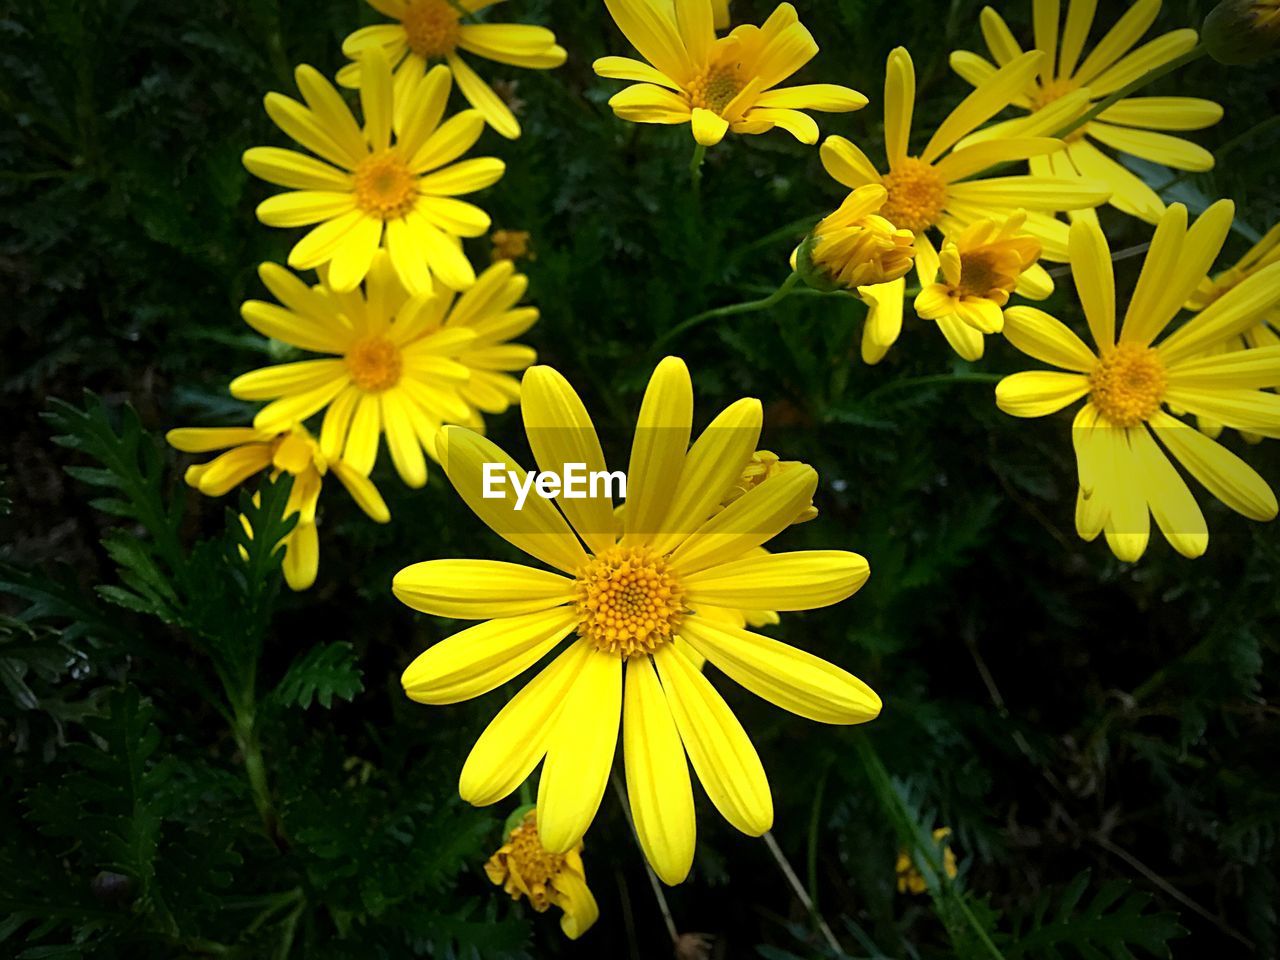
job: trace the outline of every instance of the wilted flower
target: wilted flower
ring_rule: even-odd
[[[598,917],[598,907],[586,881],[582,855],[583,844],[579,842],[570,850],[562,854],[552,853],[543,847],[538,833],[536,810],[530,810],[508,835],[506,841],[485,865],[485,873],[493,883],[501,886],[515,900],[526,898],[536,912],[545,912],[552,904],[562,909],[561,928],[570,939],[576,939],[592,926]]]

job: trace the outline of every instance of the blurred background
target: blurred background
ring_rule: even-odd
[[[1280,536],[1200,495],[1213,534],[1207,556],[1187,562],[1157,538],[1136,567],[1075,536],[1070,414],[1018,422],[996,410],[991,383],[964,377],[1022,370],[1027,361],[994,337],[981,364],[958,361],[932,325],[909,316],[900,342],[876,368],[857,359],[863,307],[853,299],[797,294],[771,309],[696,327],[655,348],[657,338],[700,310],[766,295],[788,275],[787,255],[812,221],[843,199],[810,148],[783,133],[730,139],[707,154],[699,205],[688,187],[689,129],[624,124],[605,105],[620,84],[593,76],[593,58],[632,52],[598,1],[522,0],[499,7],[497,19],[550,25],[570,54],[565,67],[544,73],[476,63],[518,113],[525,135],[512,143],[488,130],[475,152],[504,157],[508,174],[477,198],[499,228],[530,231],[532,256],[518,261],[543,319],[523,339],[573,382],[596,419],[613,465],[623,463],[643,384],[663,352],[683,356],[695,377],[697,428],[741,395],[765,402],[765,447],[819,469],[818,519],[785,532],[779,547],[853,549],[870,559],[872,578],[857,596],[829,610],[788,615],[768,632],[846,667],[884,696],[883,716],[861,729],[818,727],[769,706],[709,671],[757,745],[776,796],[775,840],[841,950],[836,951],[762,842],[735,833],[699,794],[699,849],[691,879],[665,896],[689,958],[1276,956],[1280,779],[1276,762]],[[398,686],[404,665],[459,624],[414,614],[389,595],[391,575],[410,562],[454,555],[514,559],[436,472],[425,490],[405,489],[383,455],[374,475],[394,515],[389,527],[370,524],[343,493],[324,496],[319,581],[305,594],[256,590],[260,744],[279,822],[265,832],[244,774],[242,745],[220,709],[208,638],[122,597],[119,550],[100,543],[110,529],[145,540],[138,527],[94,506],[99,492],[63,468],[101,465],[51,441],[70,421],[46,421],[54,397],[80,407],[86,388],[100,396],[114,424],[129,404],[143,430],[123,446],[187,544],[223,539],[227,509],[181,484],[186,459],[162,446],[167,428],[246,423],[253,411],[225,391],[233,375],[290,355],[240,322],[239,302],[262,295],[256,264],[283,260],[297,233],[258,225],[252,209],[273,190],[245,174],[239,156],[250,145],[286,145],[260,105],[267,90],[293,93],[292,64],[337,72],[345,35],[382,17],[358,0],[168,3],[157,0],[7,0],[0,9],[1,542],[0,599],[0,954],[17,957],[672,957],[672,942],[617,798],[607,794],[584,855],[602,918],[579,943],[490,884],[482,871],[518,799],[476,811],[457,799],[456,776],[473,740],[518,684],[456,707],[419,707]],[[865,111],[816,119],[881,158],[884,57],[901,43],[916,60],[920,140],[970,89],[946,64],[952,49],[982,50],[976,1],[795,0],[822,51],[797,79],[846,83],[872,98]],[[1239,218],[1225,254],[1233,260],[1280,215],[1280,84],[1273,66],[1228,69],[1202,59],[1148,91],[1212,97],[1227,108],[1218,126],[1191,136],[1219,157],[1211,174],[1184,175],[1147,165],[1137,172],[1196,212],[1218,196],[1235,199]],[[959,874],[938,893],[899,892],[895,870],[905,831],[947,827]],[[1150,226],[1104,209],[1113,251],[1149,241]],[[1173,0],[1148,35],[1200,23],[1210,4]],[[1235,434],[1225,441],[1274,483],[1280,479],[1275,443],[1247,447]],[[490,420],[490,436],[518,457],[525,448],[517,410]],[[997,4],[1021,40],[1030,41],[1031,0]],[[1068,280],[1045,309],[1079,326]],[[761,22],[772,3],[733,0],[734,22]],[[1117,289],[1131,290],[1141,258],[1119,261]],[[1124,10],[1103,3],[1093,39]],[[466,246],[477,266],[491,257],[483,237]]]

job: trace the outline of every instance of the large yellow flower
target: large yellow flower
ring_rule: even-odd
[[[298,66],[295,77],[306,105],[278,93],[268,93],[264,103],[271,118],[285,133],[322,159],[275,147],[252,148],[244,154],[244,166],[262,179],[294,190],[267,199],[256,209],[260,221],[274,227],[295,227],[317,224],[291,249],[288,264],[298,270],[330,265],[330,284],[338,291],[352,291],[367,273],[376,251],[384,245],[404,284],[413,292],[430,291],[433,275],[450,288],[464,290],[475,281],[474,271],[462,250],[460,237],[482,236],[491,224],[485,211],[456,198],[494,184],[506,170],[502,161],[489,156],[454,162],[478,140],[485,123],[478,110],[463,111],[441,124],[452,81],[448,67],[438,66],[410,91],[413,103],[393,125],[394,91],[389,63],[377,48],[364,54],[360,93],[365,126],[358,125],[337,90],[312,67]]]
[[[490,266],[472,288],[456,299],[449,289],[410,296],[398,279],[386,254],[376,255],[362,290],[337,293],[322,272],[320,283],[312,289],[284,268],[268,263],[259,268],[263,282],[283,306],[252,300],[241,306],[244,319],[259,332],[299,348],[332,356],[275,365],[247,373],[233,380],[230,392],[239,399],[272,401],[255,415],[254,426],[268,430],[306,419],[327,407],[319,441],[326,458],[340,458],[365,475],[372,471],[383,434],[397,472],[408,485],[420,488],[428,479],[424,454],[435,456],[436,435],[444,421],[483,428],[480,412],[499,413],[519,399],[519,385],[506,371],[522,370],[537,358],[531,347],[505,342],[528,329],[539,318],[536,307],[514,307],[528,285],[507,260]]]
[[[534,25],[473,22],[473,15],[501,0],[368,0],[369,5],[398,22],[391,24],[378,24],[359,29],[345,39],[342,52],[357,61],[344,67],[337,75],[338,83],[353,88],[361,86],[361,56],[371,48],[380,49],[395,70],[395,88],[405,94],[397,98],[397,111],[403,111],[412,100],[413,92],[431,61],[445,60],[466,100],[483,114],[490,127],[511,140],[520,136],[520,126],[510,108],[460,56],[459,51],[502,63],[533,69],[551,69],[563,64],[567,56],[550,29]]]
[[[941,275],[921,272],[922,289],[915,299],[914,308],[921,318],[934,320],[954,350],[966,360],[975,361],[983,357],[985,334],[999,333],[1003,327],[1004,309],[1010,296],[1015,290],[1034,299],[1043,299],[1049,291],[1021,279],[1035,265],[1040,253],[1040,242],[1021,233],[1026,214],[1020,213],[998,220],[980,220],[945,238],[938,265]]]
[[[1071,265],[1078,295],[1098,352],[1093,352],[1061,322],[1035,308],[1015,307],[1006,312],[1004,335],[1021,351],[1069,372],[1033,371],[1006,376],[996,387],[999,408],[1017,417],[1050,415],[1084,396],[1086,402],[1075,417],[1073,436],[1080,477],[1075,524],[1081,537],[1091,541],[1102,531],[1117,558],[1135,562],[1148,546],[1150,515],[1171,545],[1184,556],[1197,557],[1207,549],[1208,528],[1193,495],[1156,440],[1217,499],[1253,520],[1270,520],[1277,515],[1277,499],[1265,481],[1236,455],[1162,408],[1166,406],[1264,436],[1280,438],[1280,396],[1261,389],[1280,384],[1280,346],[1217,355],[1205,350],[1245,331],[1280,302],[1280,262],[1246,279],[1152,347],[1213,263],[1233,219],[1234,206],[1219,200],[1188,229],[1186,208],[1176,203],[1161,217],[1117,339],[1115,290],[1110,251],[1098,225],[1084,219],[1071,226]]]
[[[561,927],[567,938],[577,939],[593,925],[598,917],[598,906],[587,884],[580,841],[565,853],[553,853],[543,846],[538,833],[536,810],[529,810],[485,865],[485,873],[493,883],[501,886],[515,901],[526,897],[536,912],[544,912],[554,904],[562,909]]]
[[[817,143],[819,129],[803,109],[845,113],[866,106],[867,98],[856,91],[835,84],[813,84],[776,88],[817,54],[818,46],[790,3],[781,3],[762,26],[741,25],[724,37],[716,38],[712,0],[675,0],[673,16],[650,0],[605,0],[616,25],[648,63],[616,55],[600,58],[593,63],[597,75],[635,82],[608,101],[619,118],[635,122],[670,124],[690,123],[696,142],[705,146],[717,145],[727,132],[759,134],[780,126],[805,143]]]
[[[1020,208],[1029,211],[1024,230],[1041,242],[1046,259],[1066,259],[1066,225],[1052,216],[1057,212],[1095,206],[1106,199],[1110,190],[1100,182],[1044,176],[979,176],[994,165],[1050,153],[1061,148],[1061,141],[1045,137],[1013,137],[957,148],[956,143],[1005,108],[1038,69],[1043,56],[1034,51],[1015,58],[982,83],[942,121],[918,155],[908,152],[915,98],[915,72],[908,50],[898,47],[888,55],[885,86],[885,134],[888,172],[883,175],[861,149],[843,137],[829,136],[821,146],[821,159],[829,175],[851,190],[870,184],[881,184],[889,193],[879,215],[916,235],[916,267],[922,278],[938,271],[938,254],[928,231],[937,228],[951,234],[978,220],[1011,215]],[[901,331],[905,278],[890,283],[860,288],[860,292],[871,305],[863,335],[862,356],[869,364],[881,360]],[[1049,291],[1053,287],[1047,274],[1037,265],[1027,274],[1027,280]]]
[[[542,764],[537,803],[542,843],[552,853],[572,850],[595,816],[610,773],[621,721],[630,804],[640,844],[659,877],[678,884],[690,869],[695,843],[694,808],[686,754],[712,803],[736,828],[755,836],[770,828],[774,816],[769,786],[756,750],[722,698],[674,641],[687,643],[729,677],[778,706],[819,722],[846,724],[871,720],[881,708],[877,695],[852,675],[808,653],[695,611],[704,604],[722,610],[806,610],[839,602],[860,588],[870,572],[863,557],[839,550],[760,554],[753,551],[795,521],[809,506],[818,476],[804,464],[778,470],[722,508],[755,452],[763,414],[758,400],[744,398],[725,409],[690,447],[694,395],[684,362],[666,357],[649,381],[633,441],[621,524],[603,484],[585,498],[532,496],[517,511],[509,485],[485,492],[485,473],[497,469],[525,475],[504,451],[473,432],[451,427],[444,432],[442,464],[462,498],[496,533],[556,571],[486,560],[435,560],[411,565],[394,578],[395,595],[413,608],[440,616],[484,621],[429,648],[406,669],[402,680],[409,697],[428,704],[455,703],[493,690],[543,659],[573,632],[578,637],[500,711],[475,745],[461,772],[460,795],[478,806],[500,801]],[[550,367],[533,367],[522,380],[522,410],[530,446],[543,477],[580,463],[588,473],[603,473],[606,465],[592,422],[571,385]]]
[[[997,124],[972,138],[976,141],[995,137],[1049,135],[1083,115],[1095,104],[1146,73],[1164,65],[1192,49],[1198,40],[1195,29],[1174,30],[1132,50],[1156,18],[1162,0],[1137,0],[1081,61],[1093,19],[1097,0],[1070,0],[1063,24],[1059,0],[1034,0],[1034,48],[1046,55],[1037,74],[1028,80],[1012,103],[1032,115]],[[1164,203],[1151,187],[1097,146],[1183,170],[1204,171],[1213,167],[1213,155],[1197,144],[1161,131],[1188,131],[1212,126],[1224,113],[1218,103],[1198,97],[1126,97],[1068,136],[1064,151],[1030,159],[1033,174],[1098,179],[1112,187],[1111,205],[1154,224],[1164,209]],[[967,50],[951,54],[952,69],[969,82],[977,85],[1024,52],[998,12],[987,6],[980,15],[982,33],[995,64]]]
[[[325,458],[312,436],[300,425],[276,431],[242,427],[220,428],[181,428],[170,430],[165,438],[174,448],[191,454],[225,450],[210,462],[189,466],[183,479],[192,487],[211,497],[223,496],[246,479],[267,469],[272,480],[287,472],[294,478],[284,515],[298,514],[298,521],[284,540],[283,574],[290,588],[298,592],[313,585],[318,571],[319,553],[316,513],[324,475],[332,471],[364,512],[377,522],[386,523],[391,518],[385,503],[371,480],[344,462]]]

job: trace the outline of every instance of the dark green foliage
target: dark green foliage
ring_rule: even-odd
[[[236,316],[262,260],[283,261],[296,232],[261,227],[252,210],[270,191],[239,164],[245,147],[286,143],[261,110],[265,91],[291,92],[293,63],[335,72],[344,35],[379,18],[363,1],[12,0],[0,10],[0,281],[5,307],[1,352],[0,559],[0,955],[24,958],[344,960],[670,957],[671,945],[620,805],[607,795],[584,854],[602,920],[579,944],[489,884],[481,867],[528,796],[476,811],[457,798],[457,774],[475,737],[517,685],[470,703],[430,708],[408,702],[396,681],[407,663],[460,625],[414,615],[390,596],[389,581],[407,563],[449,556],[520,558],[468,512],[438,470],[424,491],[406,491],[383,457],[373,477],[387,496],[394,522],[372,525],[329,480],[320,507],[321,569],[315,588],[294,596],[279,577],[288,481],[256,481],[217,504],[181,484],[186,463],[159,440],[172,426],[246,423],[253,409],[227,396],[231,376],[296,354],[251,333]],[[708,153],[697,198],[689,185],[689,131],[619,122],[605,104],[620,85],[591,73],[594,57],[631,52],[597,0],[521,0],[496,7],[505,18],[552,25],[571,55],[564,68],[544,74],[475,61],[484,76],[515,81],[525,135],[514,144],[487,132],[478,149],[507,161],[507,176],[476,198],[500,227],[531,230],[536,259],[520,263],[543,317],[525,338],[582,393],[617,467],[650,369],[665,352],[685,357],[695,377],[698,427],[744,394],[766,404],[765,447],[818,468],[820,518],[784,533],[779,549],[854,548],[874,571],[860,594],[833,609],[789,615],[768,632],[849,668],[884,696],[883,716],[860,731],[818,727],[769,707],[709,671],[750,733],[771,776],[778,843],[841,948],[833,948],[762,844],[729,829],[699,792],[699,850],[691,880],[666,895],[679,930],[709,932],[726,958],[1123,958],[1278,955],[1280,775],[1275,762],[1280,570],[1278,527],[1246,522],[1197,492],[1213,532],[1208,555],[1191,563],[1157,542],[1133,568],[1074,536],[1070,416],[1016,422],[994,409],[993,383],[1029,362],[993,337],[980,365],[956,360],[931,325],[908,315],[899,345],[875,368],[857,361],[864,306],[845,292],[799,291],[768,309],[689,324],[701,311],[768,296],[786,276],[789,252],[842,195],[809,148],[782,133],[731,139]],[[909,47],[919,76],[914,148],[969,89],[946,65],[952,49],[980,50],[979,1],[796,0],[823,51],[798,80],[849,84],[871,97],[867,110],[817,119],[881,158],[883,61],[894,45]],[[1228,260],[1280,218],[1276,71],[1225,68],[1204,59],[1156,82],[1153,95],[1213,96],[1227,107],[1222,124],[1189,136],[1216,153],[1215,170],[1194,174],[1131,163],[1166,198],[1200,210],[1220,196],[1238,203]],[[1114,250],[1149,242],[1151,227],[1107,209],[1101,218]],[[1274,484],[1280,477],[1276,444],[1224,440]],[[1166,3],[1149,35],[1198,23],[1210,3]],[[519,460],[526,455],[518,411],[489,420],[490,435]],[[906,849],[929,881],[925,895],[898,894],[893,865]],[[1021,41],[1031,38],[1031,0],[995,4]],[[1082,328],[1068,277],[1045,308]],[[960,872],[949,878],[932,829],[946,825]],[[734,0],[735,20],[760,22],[771,0]],[[1117,264],[1122,301],[1140,261]],[[490,256],[480,238],[466,245],[476,265]],[[1099,4],[1100,28],[1122,7]]]

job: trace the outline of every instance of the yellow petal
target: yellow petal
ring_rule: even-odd
[[[349,191],[353,189],[353,178],[351,174],[316,159],[291,150],[269,147],[256,147],[246,151],[242,158],[245,166],[252,174],[270,183],[302,190],[333,191]]]
[[[751,836],[760,836],[772,826],[773,806],[767,778],[755,749],[735,716],[707,679],[682,655],[670,645],[662,645],[653,655],[673,718],[694,769],[712,803],[734,827]]]
[[[1093,95],[1100,97],[1108,95],[1124,87],[1146,74],[1166,64],[1192,49],[1198,40],[1196,30],[1188,28],[1169,32],[1147,43],[1122,58],[1097,76],[1089,79],[1087,84]]]
[[[996,386],[996,400],[999,408],[1012,416],[1025,417],[1039,417],[1054,413],[1083,396],[1089,391],[1089,379],[1081,374],[1044,371],[1024,371],[1003,378]]]
[[[1162,0],[1137,0],[1120,18],[1092,50],[1075,74],[1075,80],[1082,85],[1086,85],[1130,50],[1152,24],[1161,7]]]
[[[937,163],[934,168],[941,177],[948,182],[956,181],[980,172],[995,165],[1056,152],[1062,148],[1062,141],[1047,137],[1027,137],[1023,138],[1004,138],[963,147],[952,152]]]
[[[544,847],[552,853],[566,853],[580,841],[594,819],[607,784],[616,748],[622,703],[622,664],[618,656],[593,649],[582,664],[566,697],[563,710],[556,719],[547,746],[547,752],[539,781],[537,800],[539,837]]]
[[[1105,122],[1130,127],[1165,130],[1193,130],[1202,129],[1218,122],[1223,115],[1223,107],[1210,100],[1187,97],[1130,97],[1117,102],[1102,113],[1099,119]]]
[[[1097,365],[1097,358],[1077,335],[1057,319],[1041,310],[1026,306],[1015,306],[1005,311],[1004,336],[1018,349],[1029,356],[1066,370],[1088,373]]]
[[[483,123],[487,123],[500,134],[509,139],[517,139],[520,135],[521,129],[518,121],[508,106],[492,89],[463,59],[455,54],[448,54],[447,59],[461,92],[479,115]],[[470,147],[478,136],[477,134],[459,154]]]
[[[568,606],[485,621],[442,640],[418,656],[404,671],[401,681],[407,695],[417,702],[440,705],[471,699],[497,687],[523,672],[543,657],[573,630],[577,621],[576,611]]]
[[[593,64],[593,69],[600,77],[658,85],[679,92],[679,85],[651,65],[631,58],[616,56],[599,57]]]
[[[219,450],[267,439],[261,432],[251,427],[231,427],[227,428],[178,428],[166,432],[166,441],[177,450],[188,453],[200,453]]]
[[[801,610],[813,609],[838,603],[855,593],[866,581],[870,572],[868,562],[857,554],[833,549],[772,554],[764,553],[711,567],[682,578],[687,602],[694,605],[709,604],[740,609]]]
[[[615,23],[637,51],[660,71],[678,83],[683,83],[692,77],[693,67],[682,39],[672,18],[664,14],[649,0],[606,0],[606,6]]]
[[[829,175],[842,184],[852,189],[868,184],[880,182],[880,176],[874,165],[856,145],[841,136],[829,136],[823,143],[820,149],[820,157],[823,165]]]
[[[345,377],[346,368],[343,361],[334,359],[322,359],[281,364],[263,368],[243,374],[231,382],[230,391],[237,399],[250,400],[263,400],[285,395],[301,393]]]
[[[990,78],[979,86],[962,101],[937,128],[920,155],[921,160],[931,163],[958,141],[1005,108],[1028,84],[1035,75],[1045,55],[1040,51],[1028,51],[1004,65]]]
[[[566,649],[519,692],[492,720],[478,739],[467,758],[461,771],[459,789],[462,799],[476,806],[486,806],[505,798],[524,782],[544,756],[552,730],[587,658],[593,655],[595,648],[589,641],[578,640]]]
[[[287,584],[291,590],[298,591],[309,589],[314,583],[318,572],[319,552],[318,532],[315,523],[299,523],[286,539],[282,571]]]
[[[1213,155],[1206,149],[1189,141],[1162,133],[1118,127],[1095,121],[1089,124],[1089,135],[1119,151],[1172,168],[1200,172],[1212,169],[1214,164]]]
[[[1160,343],[1159,348],[1161,358],[1168,367],[1195,355],[1210,345],[1241,333],[1255,325],[1280,302],[1280,261],[1257,271],[1221,297]]]
[[[685,99],[670,90],[651,84],[638,83],[625,88],[613,96],[608,102],[610,107],[619,118],[634,122],[669,124],[679,124],[691,121],[691,107]]]
[[[896,47],[890,54],[887,62],[884,94],[885,104],[885,135],[886,153],[891,167],[906,156],[908,151],[915,97],[915,76],[913,63],[909,53],[904,47]]]
[[[530,447],[540,470],[564,477],[566,464],[582,464],[588,476],[606,472],[607,468],[596,430],[580,398],[566,379],[551,367],[539,366],[527,369],[522,382],[522,416]],[[556,497],[560,508],[592,553],[599,553],[616,543],[616,524],[612,500],[607,494],[607,488],[596,487],[597,497],[588,486],[585,497],[567,497],[564,490]]]
[[[660,529],[651,542],[651,548],[657,553],[666,554],[698,528],[720,504],[741,475],[757,446],[763,419],[762,407],[758,399],[744,398],[729,406],[710,423],[689,450]]]
[[[1149,424],[1158,439],[1188,471],[1215,497],[1231,509],[1251,519],[1262,521],[1274,519],[1278,513],[1276,496],[1264,479],[1235,454],[1189,425],[1161,411],[1150,419]]]
[[[727,624],[708,621],[694,615],[681,624],[681,637],[725,674],[755,694],[781,708],[817,722],[843,725],[866,722],[877,717],[881,708],[881,700],[867,685],[839,667],[787,644]]]
[[[996,207],[1022,208],[1035,211],[1055,211],[1074,210],[1095,206],[1106,201],[1112,192],[1105,183],[1085,179],[1073,180],[1062,178],[1026,176],[1007,176],[990,178],[953,184],[948,187],[948,197],[963,203],[971,203],[985,208]]]
[[[1100,457],[1107,472],[1108,482],[1094,493],[1094,497],[1105,497],[1106,516],[1104,526],[1105,538],[1114,555],[1123,562],[1133,563],[1140,559],[1148,545],[1150,532],[1150,513],[1142,488],[1142,481],[1137,462],[1130,445],[1127,429],[1106,425],[1101,420],[1096,431],[1100,446]]]
[[[683,576],[732,560],[765,543],[791,524],[805,507],[811,503],[818,477],[815,471],[806,465],[775,474],[733,502],[705,523],[678,547],[671,556],[672,567]]]
[[[383,523],[389,522],[390,514],[386,504],[378,490],[370,480],[341,460],[330,461],[330,469],[364,512],[376,522]]]
[[[1167,368],[1168,381],[1171,386],[1201,389],[1255,389],[1280,386],[1280,346],[1271,346],[1197,357]]]
[[[1072,225],[1070,233],[1070,251],[1072,272],[1077,292],[1094,340],[1104,354],[1116,345],[1116,320],[1114,278],[1109,247],[1105,237],[1097,223],[1078,221]]]
[[[1127,309],[1120,337],[1120,342],[1147,346],[1164,328],[1182,305],[1181,301],[1175,302],[1167,295],[1178,283],[1178,266],[1186,235],[1187,211],[1183,204],[1174,204],[1167,209],[1159,219],[1143,264],[1134,292]]]
[[[683,881],[691,868],[695,848],[696,828],[691,782],[684,749],[668,704],[649,656],[627,660],[623,726],[625,770],[629,802],[638,839],[645,856],[663,882],[673,886]]]
[[[571,602],[574,597],[574,581],[550,572],[508,562],[464,559],[448,560],[422,561],[402,569],[393,579],[392,591],[400,601],[420,612],[458,619],[481,619],[511,617],[540,611]]]
[[[300,190],[275,195],[264,200],[256,209],[257,218],[265,225],[286,228],[307,225],[336,218],[356,208],[353,193],[328,190]]]
[[[1208,531],[1204,516],[1185,482],[1153,440],[1144,425],[1129,430],[1129,436],[1145,497],[1158,527],[1177,552],[1186,557],[1193,558],[1203,555],[1208,545]]]
[[[720,142],[728,129],[728,121],[712,111],[698,107],[694,107],[691,114],[692,130],[695,139],[701,146],[714,146]]]
[[[657,366],[646,389],[635,429],[628,470],[628,498],[623,518],[627,541],[645,543],[662,531],[661,523],[666,515],[688,449],[693,407],[692,386],[688,370],[683,361],[674,357],[666,357]]]
[[[456,427],[445,427],[437,448],[441,463],[458,493],[478,517],[508,542],[554,567],[574,574],[587,560],[587,555],[566,521],[551,502],[531,492],[519,512],[515,508],[516,496],[509,481],[493,487],[502,497],[484,497],[484,464],[497,464],[497,469],[503,476],[515,471],[523,483],[526,473],[507,454],[490,441],[471,431]]]

